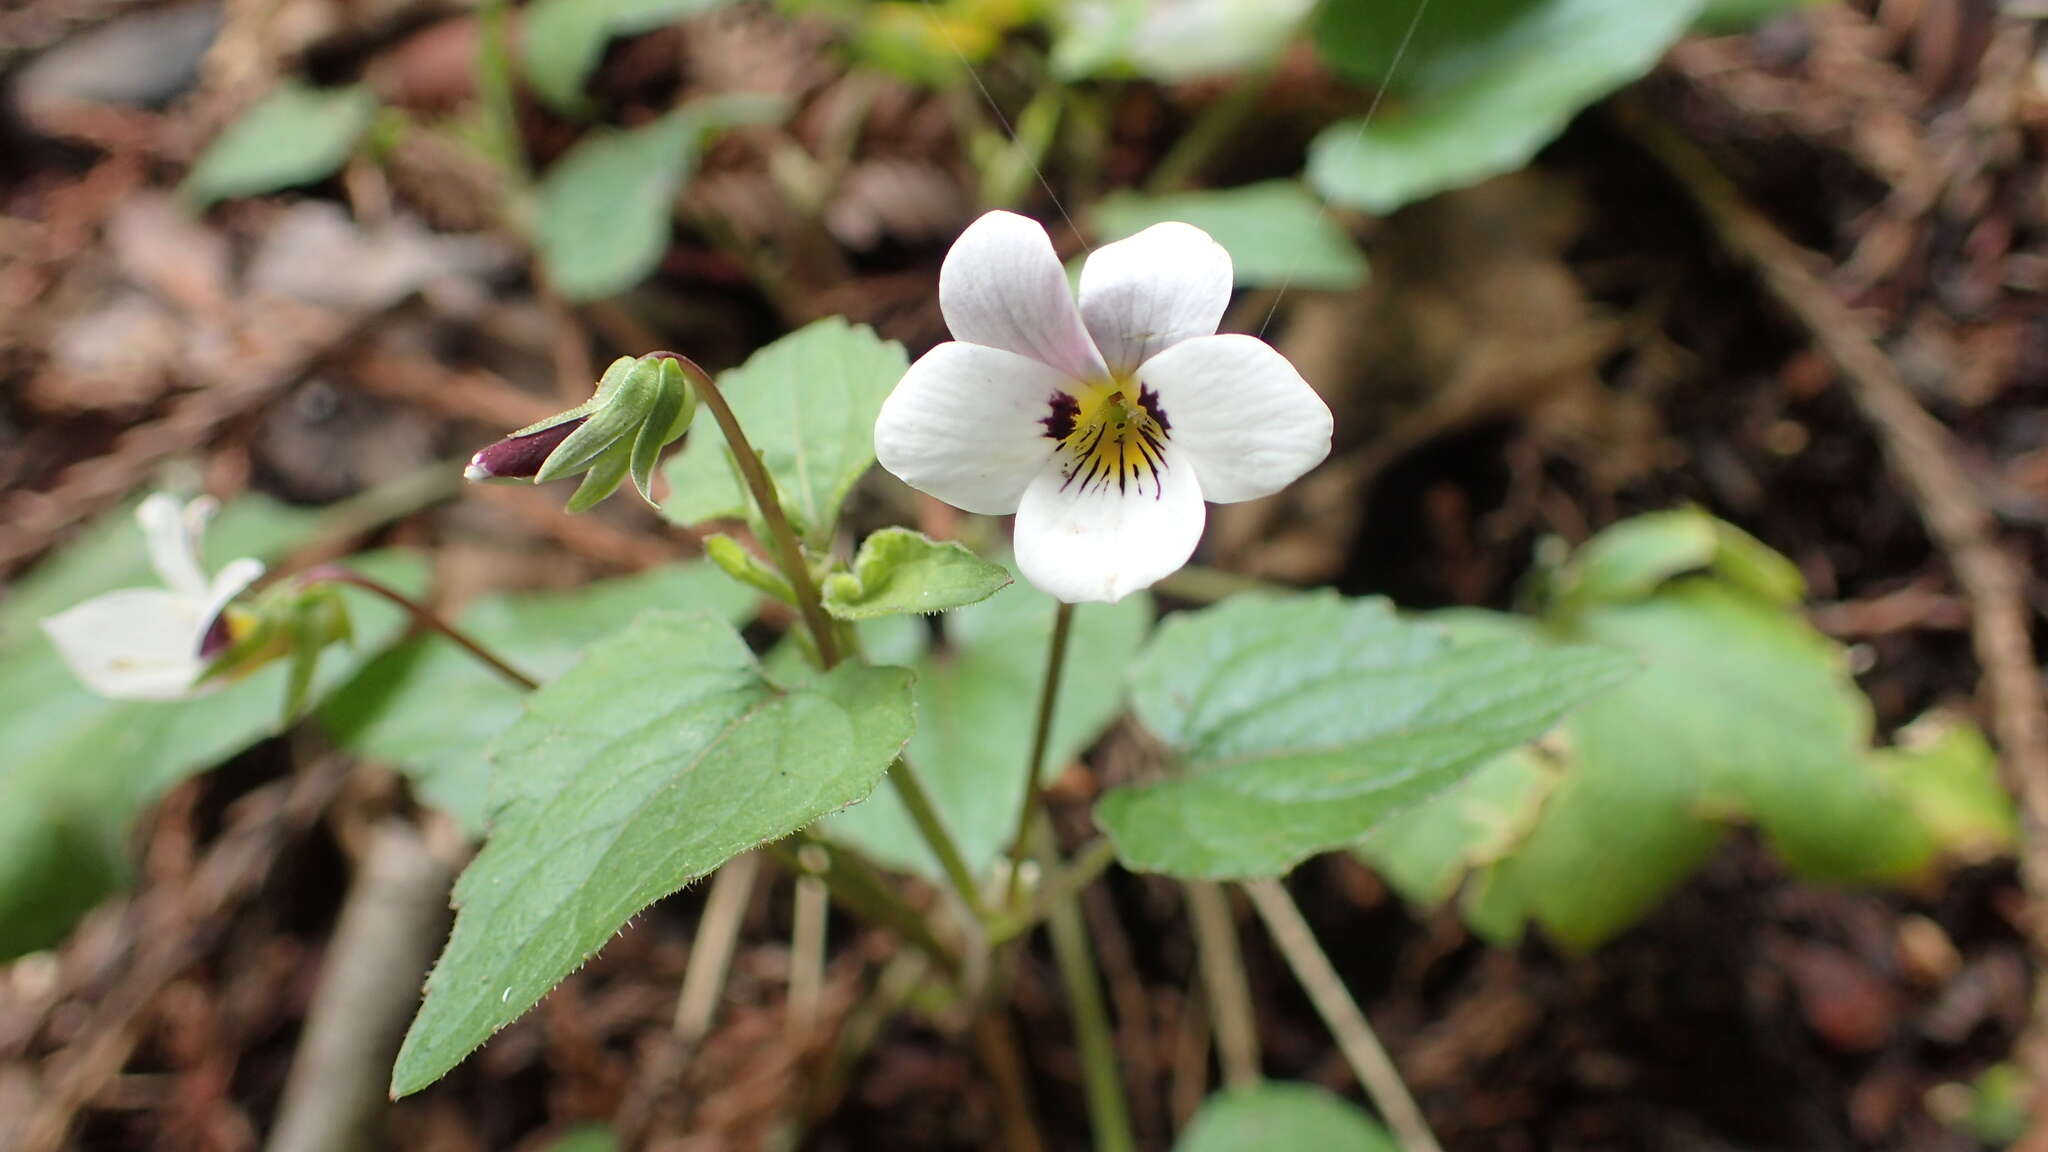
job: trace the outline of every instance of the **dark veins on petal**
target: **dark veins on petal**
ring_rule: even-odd
[[[1139,405],[1151,416],[1158,426],[1158,430],[1162,433],[1171,431],[1171,425],[1159,402],[1159,397],[1156,391],[1140,383]]]
[[[1079,414],[1079,403],[1074,397],[1063,392],[1054,391],[1049,400],[1049,413],[1039,421],[1046,429],[1045,436],[1058,441],[1064,441],[1074,432]]]

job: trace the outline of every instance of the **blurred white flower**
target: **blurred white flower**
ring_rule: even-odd
[[[204,525],[215,509],[214,501],[202,498],[182,506],[174,497],[155,493],[137,508],[151,563],[166,587],[121,589],[101,595],[40,622],[62,659],[86,686],[102,696],[126,700],[176,700],[198,695],[216,686],[197,683],[217,649],[225,646],[225,634],[209,642],[209,635],[230,601],[263,574],[263,564],[253,559],[235,559],[209,580],[202,567],[200,542]]]
[[[1229,300],[1233,274],[1228,254],[1203,231],[1183,223],[1163,223],[1092,253],[1081,272],[1078,304],[1043,227],[1020,215],[992,211],[972,224],[949,251],[940,276],[940,304],[954,341],[938,346],[914,363],[883,405],[874,434],[881,464],[911,486],[973,513],[1016,514],[1015,549],[1020,570],[1033,585],[1066,602],[1115,601],[1168,575],[1187,562],[1203,531],[1206,501],[1228,504],[1274,493],[1319,463],[1329,451],[1332,422],[1328,408],[1285,358],[1254,336],[1214,334]]]

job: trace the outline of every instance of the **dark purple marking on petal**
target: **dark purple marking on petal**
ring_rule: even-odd
[[[208,623],[202,637],[197,654],[202,661],[210,661],[225,652],[232,644],[232,631],[225,608]]]
[[[1159,395],[1154,390],[1140,383],[1139,405],[1153,418],[1161,432],[1170,431],[1170,423],[1159,402]]]
[[[534,477],[548,457],[564,440],[584,423],[587,417],[579,417],[526,435],[506,438],[484,448],[473,456],[465,473],[470,479],[525,479]]]
[[[1049,414],[1038,421],[1046,428],[1045,435],[1057,441],[1063,441],[1073,433],[1078,420],[1079,406],[1076,398],[1063,392],[1054,391],[1049,399]]]

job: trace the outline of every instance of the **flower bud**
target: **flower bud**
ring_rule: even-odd
[[[523,429],[473,455],[464,475],[470,480],[529,479],[539,484],[576,475],[586,477],[567,503],[570,511],[583,511],[606,498],[630,475],[643,499],[652,504],[652,473],[662,448],[685,433],[694,414],[695,396],[679,364],[667,355],[621,357],[608,367],[589,402]]]

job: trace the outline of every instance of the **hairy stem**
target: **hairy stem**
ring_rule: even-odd
[[[1041,779],[1062,677],[1074,609],[1072,604],[1061,602],[1054,619],[1046,668],[1039,697],[1033,741],[1025,769],[1025,779],[1016,827],[1009,854],[1010,867],[1005,907],[1015,903],[1024,860],[1031,844],[1034,817],[1042,804]]]
[[[1242,886],[1294,974],[1335,1039],[1346,1060],[1406,1152],[1441,1152],[1440,1146],[1394,1065],[1289,894],[1276,880],[1256,880]]]
[[[297,578],[304,583],[338,583],[368,591],[406,610],[416,623],[449,639],[505,679],[526,691],[536,690],[540,684],[491,652],[483,645],[412,598],[382,582],[337,565],[320,565],[306,571]]]
[[[797,598],[797,608],[813,638],[822,666],[829,671],[842,658],[834,628],[824,609],[797,534],[780,503],[774,484],[746,437],[737,418],[710,374],[689,358],[670,351],[656,351],[647,355],[674,360],[692,382],[699,398],[713,414],[744,481],[768,529],[777,562]]]

